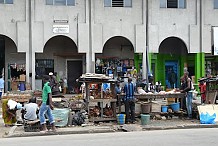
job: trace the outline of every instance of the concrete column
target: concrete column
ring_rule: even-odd
[[[30,57],[29,50],[27,50],[26,53],[26,82],[29,83],[30,82],[29,78],[30,68]]]
[[[32,90],[35,90],[35,53],[36,52],[32,51]]]
[[[86,73],[91,73],[91,56],[89,52],[87,52],[86,55]]]
[[[143,55],[142,64],[142,75],[143,79],[147,79],[147,64],[146,66],[147,62],[147,57],[146,50],[144,47],[143,51]]]

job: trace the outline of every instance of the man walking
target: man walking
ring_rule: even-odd
[[[47,115],[53,131],[56,131],[56,129],[54,125],[54,118],[52,114],[52,111],[54,107],[53,108],[52,99],[52,93],[51,88],[49,84],[49,76],[45,75],[43,80],[44,80],[44,84],[42,96],[42,103],[40,107],[39,114],[40,123],[42,126],[42,132],[45,132],[49,130],[47,129],[46,124],[45,115]]]
[[[134,96],[135,87],[133,83],[132,84],[132,79],[130,78],[128,78],[128,83],[125,84],[124,89],[124,93],[126,94],[124,98],[125,109],[126,119],[126,123],[135,123],[135,102],[136,100]],[[129,112],[129,110],[131,112],[131,116]]]

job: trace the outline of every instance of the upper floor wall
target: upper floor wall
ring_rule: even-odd
[[[213,27],[216,26],[217,28],[218,24],[218,19],[215,18],[218,18],[218,0],[206,0],[208,1],[202,0],[202,10],[203,8],[202,15],[202,31],[203,39],[202,44],[203,52],[210,53],[214,50],[212,50],[213,42]]]
[[[14,41],[17,46],[18,53],[19,52],[26,52],[26,51],[28,48],[29,40],[28,42],[29,34],[28,19],[29,13],[28,15],[29,10],[28,3],[29,5],[28,0],[6,0],[2,2],[0,2],[0,34],[3,35],[4,35],[10,38]],[[22,38],[23,39],[18,39],[18,38]]]
[[[32,5],[33,13],[32,18],[33,16],[33,41],[35,48],[34,48],[36,52],[43,52],[43,50],[44,46],[49,39],[55,36],[60,35],[64,35],[70,38],[78,45],[78,30],[81,25],[87,23],[87,9],[88,1],[86,0],[81,0],[77,1],[73,0],[69,1],[64,1],[64,0],[61,2],[67,2],[64,4],[59,1],[51,0],[34,0],[34,4]],[[82,32],[87,34],[88,26],[87,24],[83,30],[85,30],[86,31]],[[69,4],[66,3],[69,2],[73,2]],[[63,28],[65,32],[61,31]]]
[[[142,52],[144,47],[145,47],[145,25],[144,27],[145,19],[144,21],[145,15],[145,10],[146,4],[144,0],[120,0],[119,2],[121,6],[115,6],[119,4],[118,3],[112,0],[93,0],[92,3],[92,10],[93,36],[94,36],[93,40],[95,40],[93,45],[94,52],[99,53],[101,53],[103,49],[104,44],[111,38],[115,36],[122,36],[129,39],[133,45],[135,50],[135,52]]]
[[[149,26],[148,30],[149,42],[149,47],[151,52],[158,53],[159,46],[161,42],[165,39],[169,37],[177,37],[184,41],[187,47],[188,52],[191,53],[198,52],[199,48],[199,14],[199,4],[198,0],[175,0],[172,4],[172,1],[164,0],[147,0],[149,1],[148,12],[148,20]]]

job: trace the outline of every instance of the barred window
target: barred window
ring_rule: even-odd
[[[46,0],[46,5],[51,5],[64,6],[75,6],[75,0]]]
[[[132,0],[104,0],[104,7],[132,7]]]
[[[186,8],[186,0],[160,0],[160,8],[184,8],[182,9]]]

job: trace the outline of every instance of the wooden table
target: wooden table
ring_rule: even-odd
[[[177,99],[174,101],[177,102],[179,98],[182,99],[186,96],[185,95],[184,93],[169,93],[163,94],[155,93],[153,94],[134,94],[135,98],[139,100],[140,101],[150,101],[150,102],[155,99],[160,99],[169,98],[173,98]],[[121,113],[121,99],[124,98],[125,94],[118,94],[118,99],[119,113]],[[183,103],[181,100],[181,108]]]

